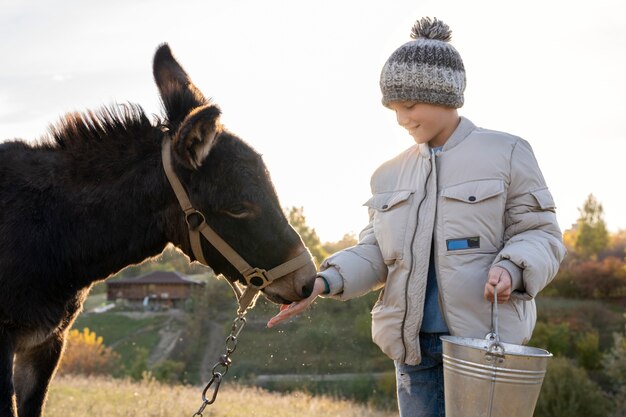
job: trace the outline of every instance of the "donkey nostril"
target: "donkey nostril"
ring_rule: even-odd
[[[310,296],[313,290],[314,282],[313,280],[302,287],[301,291],[302,293],[302,297],[306,298]]]

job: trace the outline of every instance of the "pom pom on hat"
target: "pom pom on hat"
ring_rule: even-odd
[[[432,20],[428,17],[424,17],[416,22],[413,27],[410,35],[412,39],[417,39],[422,38],[440,40],[448,43],[451,39],[451,31],[448,25],[441,21],[435,18]]]
[[[437,19],[432,19],[425,17],[415,23],[411,32],[412,41],[407,42],[394,51],[383,67],[380,79],[380,84],[382,95],[382,102],[386,106],[393,101],[403,101],[408,100],[443,105],[455,108],[463,107],[464,99],[463,95],[466,83],[464,66],[460,55],[450,43],[451,37],[451,31],[447,24]]]

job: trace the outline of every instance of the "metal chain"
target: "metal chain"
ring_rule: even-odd
[[[203,417],[203,412],[206,407],[214,403],[217,397],[222,380],[232,363],[230,356],[236,349],[239,335],[246,324],[246,319],[245,317],[247,310],[238,314],[231,327],[231,331],[225,342],[226,348],[226,352],[220,355],[218,362],[212,367],[212,377],[205,387],[202,393],[202,404],[196,413],[191,417]],[[212,389],[209,400],[207,394]]]

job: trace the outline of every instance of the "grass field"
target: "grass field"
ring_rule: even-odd
[[[162,327],[167,320],[167,317],[163,315],[154,315],[141,318],[132,318],[123,314],[115,313],[106,313],[104,314],[82,314],[76,321],[73,328],[80,330],[86,327],[103,337],[105,345],[113,347],[121,356],[123,365],[128,368],[132,367],[139,355],[146,355],[150,353],[153,347],[157,345],[159,338],[158,330]]]
[[[104,378],[64,377],[53,380],[46,410],[46,417],[81,417],[87,415],[91,417],[169,417],[192,416],[201,404],[201,388],[180,385],[170,386],[147,380],[140,382]],[[226,417],[252,416],[259,417],[392,417],[398,414],[375,410],[347,401],[298,393],[285,394],[271,393],[255,388],[244,388],[225,381],[219,393],[217,401],[204,410],[203,416]]]
[[[106,313],[104,314],[84,314],[78,317],[73,327],[80,330],[85,327],[96,330],[98,335],[103,337],[107,345],[111,345],[131,336],[140,330],[150,327],[158,328],[166,319],[166,317],[157,315],[147,316],[144,318],[132,318],[122,314],[112,313]]]

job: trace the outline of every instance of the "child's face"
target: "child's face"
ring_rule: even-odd
[[[413,101],[394,101],[389,104],[389,107],[396,112],[398,124],[407,130],[417,144],[427,143],[432,147],[442,146],[452,134],[458,123],[458,116],[456,110],[445,106]]]

